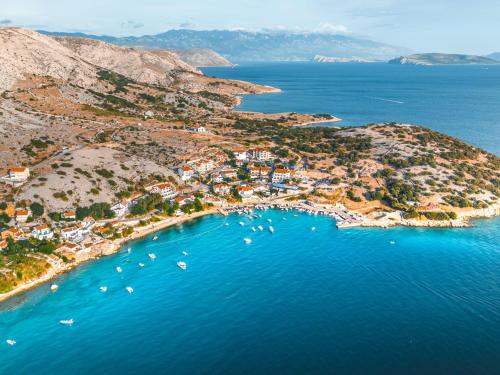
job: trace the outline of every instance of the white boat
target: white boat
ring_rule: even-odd
[[[153,240],[158,240],[158,236],[156,234],[153,238]]]
[[[119,267],[116,267],[116,270],[119,274],[120,273],[123,271],[121,267],[117,266]]]
[[[101,292],[107,292],[108,288],[107,286],[102,286],[99,288]]]
[[[262,225],[259,225],[258,228],[260,231],[264,231],[262,230],[264,229]]]
[[[183,270],[186,270],[187,268],[187,264],[185,262],[181,261],[179,261],[178,263],[177,261],[177,266]]]
[[[282,218],[283,221],[287,221],[287,218],[285,217]]]
[[[275,230],[274,229],[272,226],[268,226],[270,227],[268,228],[271,233],[274,233]]]
[[[313,226],[311,229],[311,231],[315,231],[316,229],[317,228]]]
[[[51,291],[55,291],[60,287],[56,284],[52,284],[50,288]]]
[[[228,226],[229,226],[229,222],[228,224],[227,222],[223,225]]]
[[[272,223],[272,219],[268,219],[266,220],[270,223]]]
[[[185,256],[188,256],[188,252],[184,251],[181,253]]]
[[[128,286],[124,289],[126,289],[128,293],[133,293],[134,291],[134,289],[132,287]]]
[[[140,268],[144,267],[144,263],[139,263],[139,265],[138,263],[139,267],[142,267]]]
[[[390,242],[391,245],[394,245],[395,243],[394,239],[393,241],[392,239]]]
[[[256,232],[256,228],[254,227],[253,227],[250,229],[254,232]]]
[[[245,223],[240,221],[239,224],[241,226],[245,226]]]
[[[131,253],[132,250],[130,246],[127,250],[129,254],[130,253]]]
[[[73,325],[74,321],[73,319],[69,319],[67,320],[62,320],[58,321],[61,323],[59,324],[66,325]]]
[[[244,238],[244,242],[247,244],[251,244],[252,242],[253,241],[249,238]]]
[[[7,339],[6,342],[7,344],[12,346],[16,344],[16,341],[11,339]]]
[[[153,253],[149,253],[148,256],[151,260],[155,260],[157,258],[155,254]]]

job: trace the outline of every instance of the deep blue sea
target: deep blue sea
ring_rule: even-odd
[[[246,96],[240,108],[245,111],[280,112],[328,113],[344,119],[339,125],[362,125],[375,122],[406,122],[425,126],[449,134],[494,153],[500,156],[500,66],[426,66],[394,65],[383,63],[363,64],[268,63],[264,64],[243,65],[232,68],[203,68],[204,73],[220,77],[246,80],[280,88],[284,91],[278,94]]]
[[[500,220],[479,220],[469,229],[417,229],[413,228],[337,230],[331,218],[271,210],[255,221],[239,215],[206,217],[160,232],[157,242],[150,237],[133,242],[131,254],[125,251],[87,264],[55,281],[61,288],[53,294],[48,284],[0,304],[0,374],[120,374],[299,374],[374,375],[500,374]],[[355,65],[274,64],[210,70],[211,74],[260,82],[284,88],[283,94],[246,97],[242,110],[325,112],[339,115],[347,125],[390,120],[416,122],[457,136],[498,153],[500,108],[499,70],[470,67],[388,67],[384,65]],[[277,232],[251,232],[251,226],[267,225],[270,218]],[[180,270],[175,264],[182,259],[189,265],[186,271]],[[74,319],[73,327],[59,324],[61,319]],[[158,255],[155,262],[146,257],[149,251]],[[6,345],[7,338],[18,341],[15,346]],[[105,294],[99,290],[100,285],[109,287]],[[243,242],[246,237],[253,239],[249,246]],[[131,295],[124,289],[129,286],[135,289]]]

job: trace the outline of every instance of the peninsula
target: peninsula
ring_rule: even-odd
[[[371,124],[361,127],[302,127],[297,125],[333,122],[339,119],[329,114],[314,115],[293,113],[269,114],[233,111],[243,94],[278,94],[279,89],[245,82],[208,77],[170,51],[119,47],[101,41],[68,37],[53,37],[22,29],[6,28],[0,30],[0,151],[0,300],[69,270],[87,260],[116,252],[124,242],[203,215],[266,207],[292,208],[335,216],[338,227],[361,226],[468,226],[469,218],[499,215],[500,158],[452,137],[419,126],[393,123]]]
[[[399,64],[404,65],[408,64],[413,65],[460,65],[483,64],[491,65],[492,64],[500,64],[500,62],[492,58],[473,55],[455,54],[433,53],[425,53],[423,54],[414,54],[406,56],[403,56],[390,60],[389,63],[394,64]]]

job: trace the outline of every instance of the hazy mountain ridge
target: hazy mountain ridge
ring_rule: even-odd
[[[426,53],[424,54],[416,54],[405,56],[403,56],[390,60],[389,63],[394,64],[399,64],[404,65],[408,64],[413,65],[458,65],[481,64],[498,64],[499,62],[487,57],[473,55],[457,54],[431,53]]]
[[[256,32],[220,30],[201,31],[183,29],[179,30],[172,30],[155,35],[147,35],[139,37],[117,37],[80,34],[42,32],[51,35],[64,35],[96,39],[120,45],[181,50],[196,48],[209,48],[234,62],[245,61],[310,61],[317,55],[337,57],[350,57],[355,56],[365,59],[386,60],[409,53],[408,49],[350,36],[327,33]]]
[[[488,58],[493,59],[499,61],[500,61],[500,52],[496,52],[492,53],[486,56]]]

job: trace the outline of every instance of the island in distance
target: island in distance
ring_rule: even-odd
[[[388,62],[392,64],[411,65],[460,65],[483,64],[499,64],[500,62],[488,57],[478,56],[474,55],[456,54],[432,53],[426,53],[422,54],[415,54],[399,57],[391,60]]]

